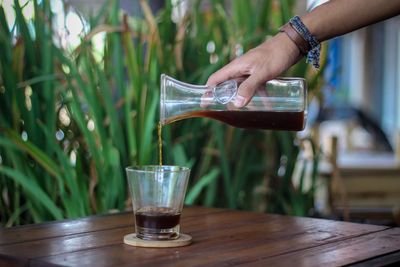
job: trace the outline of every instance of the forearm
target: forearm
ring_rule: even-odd
[[[301,18],[303,22],[309,30],[320,42],[355,30],[365,26],[400,14],[400,0],[333,0],[321,5],[305,15]]]
[[[250,101],[258,87],[265,85],[265,82],[276,77],[293,65],[305,54],[299,49],[303,50],[304,46],[296,40],[292,32],[288,33],[285,29],[281,32],[243,55],[237,58],[210,76],[207,82],[208,85],[215,85],[230,79],[240,78],[244,76],[249,77],[239,86],[234,105],[239,108],[244,106]],[[314,10],[300,18],[309,31],[317,40],[321,42],[336,36],[353,31],[359,28],[394,16],[400,13],[400,0],[332,0],[314,9]],[[311,40],[314,46],[314,50],[310,57],[314,65],[314,59],[318,63],[318,43]],[[300,24],[300,29],[294,29],[296,34],[303,32],[300,38],[308,39],[307,42],[311,46],[309,38],[304,36],[304,32],[303,25]]]

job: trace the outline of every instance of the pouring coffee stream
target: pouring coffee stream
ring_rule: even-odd
[[[252,99],[245,107],[240,108],[234,107],[233,102],[237,94],[238,88],[240,84],[241,80],[228,80],[214,87],[210,87],[205,85],[195,85],[182,82],[162,73],[161,78],[160,113],[159,137],[160,159],[160,165],[162,162],[162,155],[161,126],[180,120],[196,117],[205,117],[217,120],[239,128],[267,129],[272,130],[300,131],[304,129],[307,114],[306,110],[307,106],[306,96],[307,92],[306,83],[303,78],[295,78],[291,77],[279,78],[266,82],[265,85],[257,89]]]
[[[200,106],[203,107],[207,106],[209,99],[207,96],[210,92],[212,94],[213,98],[216,102],[224,105],[229,103],[236,96],[238,87],[238,83],[234,80],[230,80],[222,83],[212,88],[205,86],[197,86],[189,84],[184,83],[174,79],[162,73],[161,80],[161,113],[160,120],[158,124],[158,134],[159,156],[159,165],[162,166],[162,128],[163,124],[171,123],[171,122],[186,118],[187,117],[191,117],[189,113],[176,116],[169,121],[164,117],[166,110],[164,104],[168,104],[168,100],[166,98],[167,83],[173,84],[175,86],[179,86],[179,89],[186,89],[194,88],[203,94],[200,100]],[[184,102],[188,102],[185,99]]]

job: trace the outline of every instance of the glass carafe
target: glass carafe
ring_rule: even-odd
[[[194,85],[182,82],[162,73],[161,80],[160,113],[160,122],[165,125],[183,119],[195,117],[205,117],[217,120],[239,128],[249,128],[279,130],[299,131],[304,129],[306,118],[307,99],[306,96],[307,91],[305,79],[299,78],[279,78],[266,82],[265,85],[257,89],[255,94],[249,103],[245,106],[241,108],[237,108],[233,104],[240,82],[239,80],[232,80],[226,81],[214,87],[210,87],[203,85]]]

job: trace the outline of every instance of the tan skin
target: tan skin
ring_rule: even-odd
[[[238,94],[233,104],[237,107],[243,107],[250,101],[256,89],[265,82],[276,77],[295,64],[303,57],[296,45],[291,41],[285,33],[278,33],[278,34],[234,60],[210,76],[206,85],[215,85],[227,80],[239,78],[244,76],[249,77],[240,85]],[[319,6],[300,18],[312,34],[321,42],[329,39],[355,30],[360,28],[392,17],[400,14],[400,0],[332,0]]]

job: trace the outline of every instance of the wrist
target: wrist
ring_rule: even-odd
[[[286,34],[286,35],[297,47],[301,53],[301,54],[306,55],[310,49],[311,48],[309,44],[299,33],[290,23],[287,23],[281,27],[279,31]]]
[[[289,22],[284,25],[280,28],[280,32],[284,32],[292,42],[296,45],[303,55],[307,55],[307,62],[310,63],[317,69],[319,68],[319,62],[321,46],[320,42],[316,39],[314,35],[312,35],[307,27],[298,16],[294,16]]]
[[[285,47],[285,53],[286,53],[296,62],[301,59],[304,55],[298,46],[291,40],[287,34],[283,32],[279,32],[275,37],[277,38],[277,42],[279,42],[279,45],[283,47]]]

